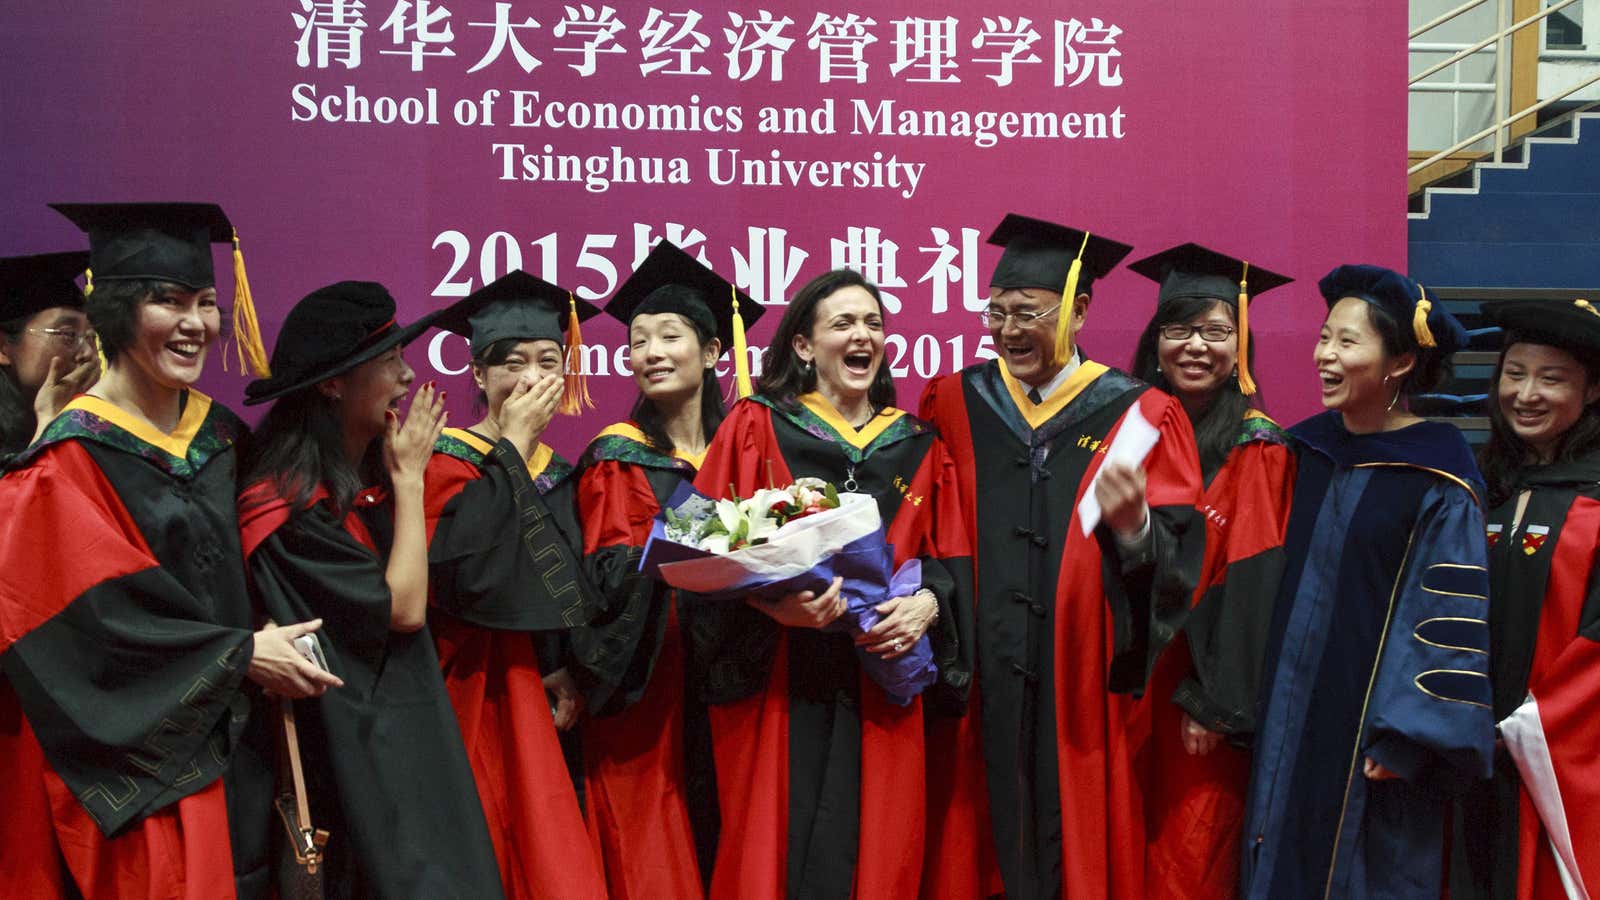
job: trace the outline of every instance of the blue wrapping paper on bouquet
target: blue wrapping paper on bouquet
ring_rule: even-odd
[[[672,586],[711,598],[734,600],[753,595],[770,601],[802,590],[825,591],[835,576],[840,577],[847,611],[827,630],[861,634],[883,618],[874,608],[892,597],[909,595],[921,587],[921,561],[912,560],[895,570],[893,547],[887,543],[875,499],[865,494],[841,494],[841,507],[793,520],[767,535],[764,543],[719,554],[668,538],[668,513],[681,517],[706,516],[715,502],[682,484],[654,522],[640,562],[640,570]],[[924,635],[906,652],[889,661],[858,646],[855,650],[867,675],[898,705],[904,706],[935,681],[937,673],[929,639]]]

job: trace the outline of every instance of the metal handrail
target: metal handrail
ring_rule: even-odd
[[[1561,0],[1545,9],[1497,32],[1456,54],[1424,70],[1408,80],[1408,85],[1412,85],[1438,72],[1467,58],[1490,44],[1510,36],[1525,27],[1567,7],[1578,0]]]
[[[1504,118],[1494,124],[1446,149],[1438,152],[1423,161],[1408,168],[1407,174],[1412,175],[1460,150],[1501,130],[1521,119],[1592,85],[1600,82],[1600,74],[1596,74],[1588,79],[1519,112]]]
[[[1488,0],[1468,0],[1470,1],[1411,31],[1408,35],[1408,39],[1414,39],[1418,36],[1455,18],[1487,1]]]

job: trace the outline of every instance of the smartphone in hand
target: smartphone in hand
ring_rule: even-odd
[[[315,633],[308,633],[293,639],[293,645],[309,662],[325,672],[329,673],[330,669],[320,644],[318,637]]]

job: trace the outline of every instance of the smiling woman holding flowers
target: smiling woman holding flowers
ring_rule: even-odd
[[[731,898],[915,896],[918,888],[925,840],[920,827],[924,810],[923,696],[901,707],[863,673],[856,647],[886,659],[901,657],[927,634],[940,672],[926,699],[940,707],[959,711],[971,673],[960,640],[969,634],[970,556],[949,481],[954,476],[942,444],[928,425],[894,407],[894,387],[883,367],[884,313],[876,288],[855,272],[839,270],[814,278],[793,297],[765,356],[758,395],[736,405],[709,448],[695,487],[713,497],[746,496],[808,476],[875,498],[897,564],[921,557],[924,587],[880,604],[883,620],[863,635],[828,629],[846,610],[838,581],[774,600],[703,600],[692,609],[691,642],[710,710],[723,824],[710,895]]]

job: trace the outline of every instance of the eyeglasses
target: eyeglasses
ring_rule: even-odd
[[[1236,332],[1234,326],[1218,323],[1208,323],[1196,326],[1184,323],[1173,323],[1161,326],[1160,331],[1162,338],[1173,341],[1187,341],[1197,332],[1206,343],[1219,343],[1225,341]]]
[[[66,348],[75,349],[82,347],[91,342],[93,332],[62,328],[29,327],[24,331],[46,335]]]
[[[1039,326],[1042,320],[1056,313],[1060,309],[1061,303],[1041,311],[1028,311],[1007,313],[1003,311],[994,309],[986,310],[980,313],[980,319],[985,327],[994,328],[1003,328],[1008,319],[1014,322],[1017,328],[1025,330]]]

